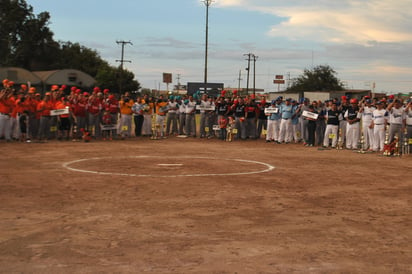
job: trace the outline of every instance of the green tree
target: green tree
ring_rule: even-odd
[[[109,67],[109,64],[104,60],[100,56],[97,51],[91,49],[81,45],[79,43],[65,42],[60,42],[60,55],[55,65],[56,69],[67,68],[76,69],[87,73],[93,77],[97,75],[99,70],[103,68]]]
[[[120,87],[123,94],[126,91],[130,91],[130,92],[139,90],[141,87],[139,82],[134,79],[134,75],[132,72],[125,70],[122,71],[118,68],[111,66],[102,66],[99,70],[95,78],[97,82],[97,85],[102,87],[107,88],[116,93],[120,93]]]
[[[134,80],[134,74],[124,69],[121,73],[118,68],[109,65],[107,61],[103,60],[97,51],[83,46],[78,43],[66,42],[56,42],[53,38],[53,32],[49,29],[50,19],[50,14],[47,12],[42,12],[36,16],[33,13],[33,8],[24,0],[0,0],[0,66],[12,66],[21,67],[30,70],[41,70],[76,69],[84,72],[95,78],[101,87],[108,88],[115,92],[120,90],[120,86],[123,91],[136,91],[140,89],[140,85],[138,81]]]
[[[6,66],[16,66],[25,68],[31,70],[35,70],[46,67],[52,63],[53,59],[57,57],[59,49],[58,43],[53,40],[53,32],[48,28],[50,17],[49,12],[43,12],[36,16],[33,13],[33,8],[27,4],[25,0],[1,0],[0,9],[0,64]]]
[[[327,65],[320,65],[310,69],[305,69],[303,74],[297,78],[293,80],[292,85],[286,91],[296,91],[300,92],[309,91],[335,91],[344,89],[342,82],[338,79],[336,75],[336,71]]]

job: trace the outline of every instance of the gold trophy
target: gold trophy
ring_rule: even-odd
[[[362,132],[359,144],[359,148],[358,153],[364,154],[365,153],[367,152],[364,149],[365,139],[364,141],[364,136],[363,132]]]
[[[337,146],[337,148],[336,146],[337,150],[342,150],[343,148],[343,141],[342,134],[342,130],[343,129],[339,128],[339,134]]]
[[[359,153],[363,154],[367,152],[364,149],[365,141],[365,137],[363,131],[363,125],[360,130],[361,132],[361,138],[359,139],[358,146],[359,148],[358,153]]]
[[[394,145],[394,149],[393,156],[399,157],[400,155],[400,149],[399,138],[398,134],[396,134],[394,140],[395,144]]]
[[[383,155],[386,156],[390,156],[391,154],[390,150],[389,137],[389,127],[386,127],[385,137],[384,146],[384,150]]]
[[[407,132],[407,128],[405,128],[404,135],[404,139],[402,149],[402,155],[406,155],[410,154],[410,148],[408,136]]]
[[[160,124],[154,124],[152,127],[152,135],[151,139],[153,140],[157,140],[159,139],[160,131]]]
[[[230,116],[229,119],[227,126],[226,141],[231,142],[233,141],[234,127],[235,121]]]

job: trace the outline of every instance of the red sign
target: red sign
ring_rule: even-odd
[[[274,84],[285,84],[285,80],[274,80],[274,82],[273,80]]]
[[[275,78],[276,79],[280,80],[283,79],[283,75],[276,75]]]

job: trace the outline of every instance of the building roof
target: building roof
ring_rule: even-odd
[[[84,87],[89,87],[93,86],[96,82],[96,80],[88,74],[78,70],[72,69],[64,69],[62,70],[39,71],[32,72],[35,74],[42,80],[45,85],[54,85],[52,84],[64,85]]]
[[[16,83],[17,84],[25,84],[29,83],[32,85],[37,85],[41,84],[41,79],[35,74],[25,69],[16,67],[0,67],[0,78],[3,79],[7,79],[12,81]]]

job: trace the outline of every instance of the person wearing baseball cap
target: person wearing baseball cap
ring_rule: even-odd
[[[238,132],[237,135],[237,139],[240,139],[245,140],[247,136],[246,132],[246,128],[245,117],[246,113],[245,110],[246,106],[242,97],[239,97],[238,100],[237,104],[234,105],[235,126]]]
[[[406,114],[403,107],[402,108],[402,103],[400,99],[394,99],[394,97],[392,97],[392,102],[388,105],[387,110],[389,113],[389,143],[393,142],[394,139],[396,135],[397,135],[399,139],[401,139],[403,135],[403,129],[405,124],[406,118]]]
[[[341,113],[340,112],[337,107],[337,103],[336,102],[332,102],[331,104],[331,108],[326,111],[325,120],[326,118],[326,128],[324,136],[323,145],[324,148],[328,147],[330,142],[330,139],[332,139],[331,142],[332,148],[336,148],[337,144],[338,131],[339,127],[339,117]],[[330,138],[331,134],[334,137]]]
[[[81,128],[83,130],[87,128],[87,98],[81,93],[76,90],[75,93],[74,98],[72,98],[72,103],[71,105],[73,113],[74,121],[73,120],[74,128],[73,137],[73,141],[81,140],[82,136]]]
[[[316,123],[316,119],[308,117],[306,118],[308,122],[307,125],[308,129],[308,137],[307,142],[305,145],[305,146],[312,147],[315,145],[315,141]],[[313,104],[310,104],[308,107],[308,111],[315,114],[319,114],[318,113]]]
[[[279,138],[280,123],[281,117],[279,110],[281,101],[273,100],[272,99],[270,109],[274,110],[272,112],[267,114],[268,117],[267,122],[267,131],[266,142],[278,142]]]
[[[289,144],[292,138],[292,117],[294,113],[293,112],[293,107],[291,103],[292,98],[287,98],[284,103],[283,102],[280,106],[280,112],[281,118],[280,122],[279,137],[278,142],[280,143],[284,142]]]
[[[372,148],[375,152],[384,150],[385,136],[385,130],[389,116],[389,115],[388,111],[384,108],[384,103],[381,101],[377,101],[376,104],[377,109],[374,110],[372,114],[372,119],[371,123],[369,127],[373,129],[374,138],[373,139],[374,143]]]
[[[40,115],[38,138],[39,141],[47,141],[47,140],[50,136],[50,128],[51,120],[50,111],[54,109],[54,105],[51,99],[51,93],[47,92],[44,97],[42,101],[40,101],[38,105],[36,110]]]
[[[405,113],[406,117],[405,120],[406,132],[407,136],[406,137],[408,141],[412,139],[412,97],[410,97],[407,101],[407,103],[405,107]],[[409,142],[409,153],[411,153],[412,143]]]
[[[111,120],[110,124],[115,125],[117,125],[118,120],[119,108],[119,103],[115,96],[116,95],[110,94],[105,102],[103,108],[109,112],[111,119]],[[110,134],[114,139],[116,136],[116,131],[117,130],[113,129]]]
[[[309,107],[310,101],[308,98],[301,98],[300,102],[301,102],[297,111],[298,111],[298,113],[300,129],[301,136],[300,137],[304,144],[305,145],[307,144],[308,136],[308,119],[301,114],[305,111],[309,111]]]
[[[372,149],[374,142],[373,138],[374,138],[373,128],[370,128],[370,127],[372,120],[372,116],[373,112],[376,108],[372,105],[372,100],[369,98],[363,97],[365,98],[361,100],[360,105],[361,105],[360,109],[362,124],[362,132],[364,139],[363,149],[372,151]]]
[[[342,100],[340,101],[338,105],[338,109],[341,113],[342,114],[340,118],[338,119],[340,120],[339,124],[339,128],[341,132],[341,136],[340,137],[343,143],[346,143],[346,139],[347,127],[348,123],[346,119],[343,117],[348,109],[350,105],[348,100],[346,96],[342,96]]]
[[[354,150],[358,149],[359,136],[360,126],[360,121],[361,115],[359,112],[358,100],[356,98],[352,98],[351,100],[350,98],[350,105],[346,111],[344,115],[344,117],[346,120],[348,124],[347,123],[346,136],[346,148]]]
[[[4,81],[3,79],[3,85],[6,87],[0,91],[0,136],[5,136],[3,137],[7,140],[5,141],[11,141],[11,119],[10,117],[15,105],[15,101],[13,97],[13,90],[7,87],[9,86],[9,82],[6,78]]]
[[[263,130],[267,132],[267,117],[265,113],[265,110],[269,105],[266,101],[265,97],[262,97],[262,98],[258,104],[257,103],[257,107],[258,115],[257,113],[258,119],[256,137],[261,139],[262,131]]]

